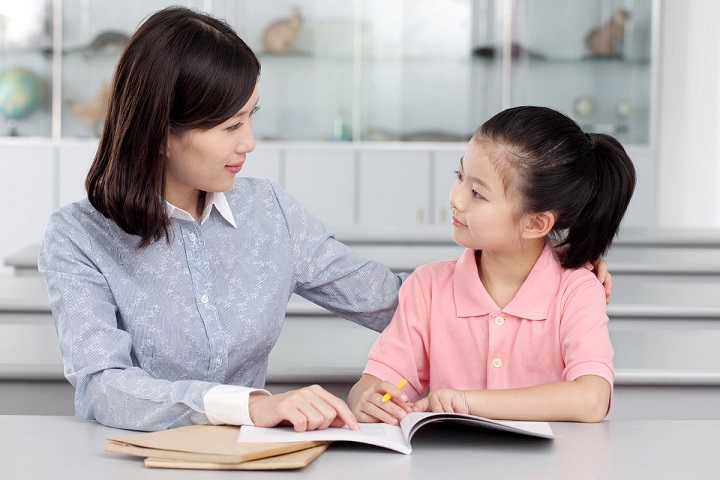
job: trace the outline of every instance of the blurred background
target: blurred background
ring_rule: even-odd
[[[478,125],[505,107],[529,104],[550,106],[570,115],[587,131],[613,134],[622,142],[637,167],[638,185],[617,241],[607,258],[615,279],[612,303],[607,307],[618,368],[612,417],[719,418],[720,386],[720,223],[720,1],[707,0],[189,0],[0,0],[0,221],[4,229],[0,245],[0,413],[72,413],[72,389],[64,379],[46,293],[36,267],[38,246],[51,211],[85,196],[83,184],[104,120],[108,86],[116,61],[132,33],[149,14],[174,3],[205,11],[226,20],[259,56],[263,68],[259,82],[261,110],[255,118],[256,147],[241,174],[271,178],[304,203],[344,241],[364,255],[400,271],[457,255],[449,227],[448,191],[467,140]],[[280,339],[270,360],[270,389],[318,381],[341,392],[359,375],[375,335],[294,298]]]

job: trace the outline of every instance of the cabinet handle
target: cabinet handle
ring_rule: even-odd
[[[447,208],[441,208],[439,209],[438,210],[438,215],[437,219],[439,224],[446,224],[449,220],[449,215],[448,217],[449,212]]]

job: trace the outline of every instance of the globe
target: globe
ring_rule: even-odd
[[[6,70],[0,73],[0,113],[8,119],[17,121],[27,116],[37,109],[41,105],[43,90],[43,84],[39,77],[31,71],[23,68],[14,67]]]

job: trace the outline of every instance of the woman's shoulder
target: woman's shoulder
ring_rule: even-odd
[[[84,225],[100,222],[104,222],[104,216],[96,209],[93,206],[87,198],[66,205],[53,212],[49,219],[47,228],[50,229],[72,230],[80,228]]]

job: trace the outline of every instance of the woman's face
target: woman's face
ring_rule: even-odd
[[[256,87],[248,101],[236,115],[224,122],[208,130],[191,130],[179,136],[170,134],[168,140],[165,179],[165,199],[173,205],[191,212],[196,205],[200,192],[221,192],[231,189],[235,176],[239,173],[246,159],[246,154],[254,150],[255,142],[253,135],[253,115],[257,109],[258,91]]]

